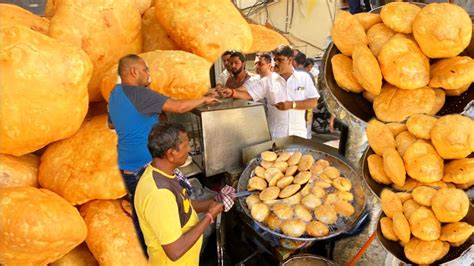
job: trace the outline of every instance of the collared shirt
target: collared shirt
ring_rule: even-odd
[[[215,82],[218,84],[220,84],[225,85],[227,81],[227,80],[230,76],[230,74],[227,70],[226,68],[219,76],[219,79]]]
[[[271,134],[273,139],[294,135],[304,138],[308,138],[305,116],[305,110],[293,110],[293,109],[282,111],[273,106],[275,104],[279,102],[290,101],[300,101],[313,98],[318,98],[319,95],[308,73],[296,71],[293,71],[292,75],[286,80],[279,75],[274,73],[270,76],[244,84],[253,100],[256,101],[266,98],[268,110],[268,121]]]

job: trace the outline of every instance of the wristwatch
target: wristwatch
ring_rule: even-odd
[[[296,103],[294,100],[292,104],[292,109],[296,109]]]

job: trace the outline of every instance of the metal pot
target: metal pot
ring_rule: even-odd
[[[321,159],[327,160],[333,166],[337,168],[341,173],[341,175],[351,180],[353,186],[351,191],[354,196],[353,206],[356,212],[351,217],[343,219],[339,217],[336,224],[330,226],[330,234],[323,237],[315,237],[305,236],[296,238],[288,236],[272,230],[263,224],[254,220],[251,215],[244,198],[239,198],[239,209],[252,221],[255,231],[264,233],[279,241],[281,246],[291,249],[297,249],[306,246],[315,241],[328,239],[345,233],[350,234],[352,229],[357,229],[364,219],[367,213],[364,213],[366,201],[359,175],[351,166],[344,161],[332,155],[319,151],[308,149],[286,149],[280,151],[285,151],[292,152],[299,151],[305,154],[311,154],[316,160]],[[237,192],[245,191],[247,188],[248,180],[253,174],[254,169],[258,166],[261,160],[259,156],[251,160],[241,175],[237,187]]]
[[[336,265],[336,264],[328,259],[323,257],[310,254],[299,254],[291,257],[279,265],[284,266],[331,266]]]

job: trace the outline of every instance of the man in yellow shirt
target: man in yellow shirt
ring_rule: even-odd
[[[223,209],[223,204],[211,200],[191,200],[187,194],[186,189],[182,187],[174,174],[174,170],[186,161],[189,150],[189,140],[185,129],[182,125],[174,123],[156,124],[151,131],[148,141],[148,148],[153,158],[152,162],[147,168],[137,184],[134,202],[141,229],[144,235],[150,265],[198,265],[203,233]],[[206,216],[200,221],[196,212],[206,212]]]

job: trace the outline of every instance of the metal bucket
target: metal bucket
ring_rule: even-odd
[[[310,254],[299,254],[291,257],[280,264],[282,266],[331,266],[336,265],[336,264],[328,259],[323,257]]]

